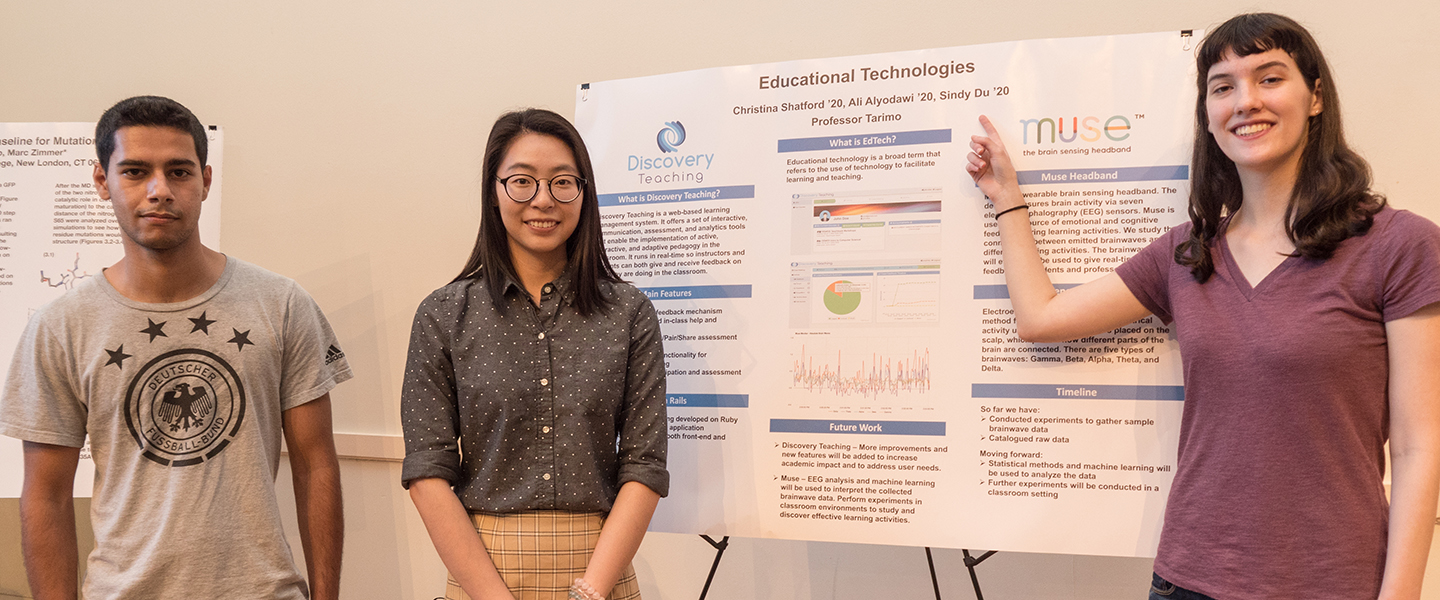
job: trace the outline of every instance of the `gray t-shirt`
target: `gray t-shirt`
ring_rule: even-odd
[[[80,447],[88,434],[96,468],[91,516],[97,545],[88,559],[85,598],[305,598],[307,588],[284,537],[274,486],[282,437],[281,412],[318,398],[352,375],[331,329],[313,300],[293,281],[231,257],[220,279],[200,297],[177,303],[147,304],[124,298],[102,277],[92,278],[33,315],[18,346],[0,402],[0,434],[38,443]]]

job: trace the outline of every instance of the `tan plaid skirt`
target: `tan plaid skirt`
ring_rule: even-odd
[[[470,517],[498,571],[517,600],[566,600],[568,590],[574,579],[582,577],[599,537],[604,518],[601,512],[531,511],[511,514],[472,513]],[[633,568],[628,565],[608,597],[609,600],[640,600],[640,594]],[[446,600],[471,600],[452,576],[447,576]]]

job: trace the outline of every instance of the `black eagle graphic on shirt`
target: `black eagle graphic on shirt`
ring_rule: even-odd
[[[190,428],[200,424],[202,418],[208,415],[215,408],[215,401],[205,388],[192,388],[188,383],[178,383],[175,387],[163,395],[161,405],[158,409],[159,416],[169,424],[171,432]]]

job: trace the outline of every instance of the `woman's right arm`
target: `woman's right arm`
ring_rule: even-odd
[[[1018,335],[1027,341],[1044,343],[1066,341],[1110,331],[1150,314],[1114,271],[1093,281],[1057,294],[1046,271],[1032,232],[1027,208],[1008,211],[998,218],[1007,288],[1015,311]],[[981,190],[990,199],[997,214],[1024,203],[1014,168],[996,129],[986,116],[980,116],[985,136],[972,136],[971,149],[966,168]]]
[[[514,600],[513,596],[502,579],[471,522],[467,512],[446,480],[438,478],[425,478],[410,482],[410,496],[442,561],[451,575],[471,597],[477,600]]]
[[[450,482],[461,478],[462,468],[459,441],[461,426],[451,340],[454,332],[466,313],[464,288],[447,287],[437,291],[425,299],[417,310],[412,329],[401,396],[401,413],[406,449],[401,479],[423,521],[437,551],[452,576],[470,596],[477,599],[513,600]]]

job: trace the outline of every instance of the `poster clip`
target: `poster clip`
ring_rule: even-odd
[[[582,83],[580,87],[581,93],[581,102],[588,101],[588,94],[590,86],[590,83]]]
[[[1192,47],[1191,45],[1193,38],[1193,30],[1181,30],[1180,35],[1184,43],[1182,50],[1186,51],[1190,51]]]

